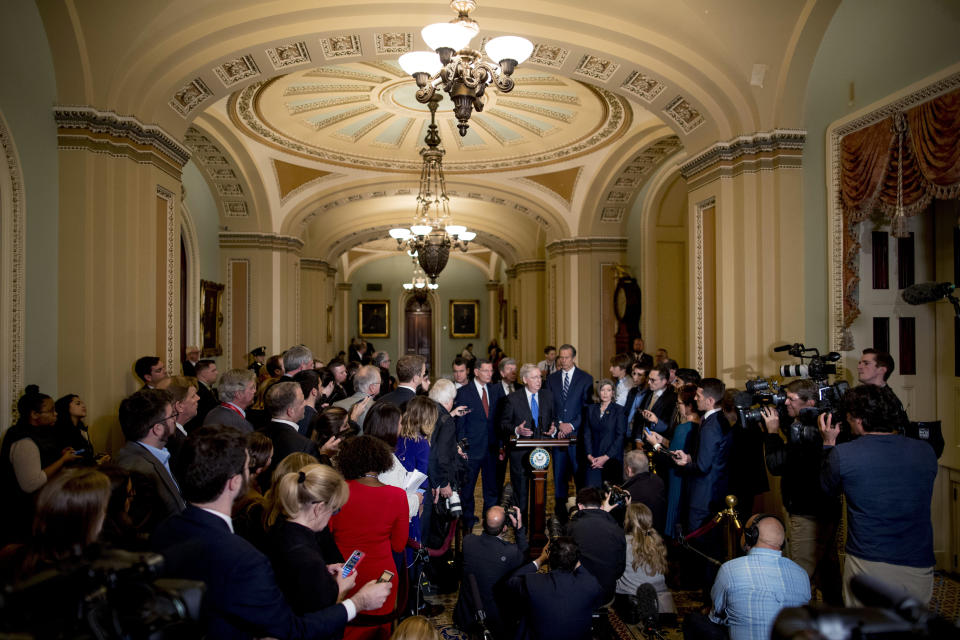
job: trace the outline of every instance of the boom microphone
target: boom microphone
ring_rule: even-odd
[[[956,288],[953,283],[945,282],[937,283],[929,282],[914,284],[904,289],[902,293],[902,299],[907,303],[911,305],[919,305],[937,301],[951,294]]]
[[[774,353],[775,352],[779,352],[788,351],[793,347],[793,345],[787,344],[785,345],[781,345],[773,348]]]

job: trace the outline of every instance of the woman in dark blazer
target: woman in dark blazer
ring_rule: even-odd
[[[582,445],[586,461],[586,486],[599,487],[606,480],[618,485],[622,478],[623,445],[626,428],[626,414],[624,408],[614,402],[615,386],[610,379],[602,379],[599,384],[598,392],[600,397],[600,402],[588,406],[585,411],[585,419],[582,431]]]
[[[281,478],[273,498],[278,501],[283,517],[278,520],[269,533],[268,555],[274,570],[277,582],[290,606],[296,614],[301,615],[337,605],[356,584],[357,571],[346,578],[341,577],[342,563],[328,563],[324,556],[316,534],[326,526],[330,519],[346,502],[349,496],[349,488],[342,475],[328,465],[312,464],[304,467],[301,471],[288,473]],[[383,603],[391,586],[369,582],[350,598],[358,611],[374,609]],[[332,637],[343,637],[342,625]]]

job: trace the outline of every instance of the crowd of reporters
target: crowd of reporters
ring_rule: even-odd
[[[811,582],[829,604],[857,604],[848,587],[850,576],[862,572],[901,584],[923,604],[930,600],[933,562],[930,499],[938,465],[930,445],[900,436],[903,407],[884,383],[894,368],[888,354],[864,353],[858,386],[845,396],[844,436],[828,413],[806,438],[793,437],[803,408],[815,408],[815,385],[801,378],[786,386],[783,407],[761,408],[763,428],[744,424],[731,391],[721,381],[678,366],[662,349],[653,358],[638,338],[631,351],[611,358],[608,378],[598,381],[577,367],[574,346],[546,347],[544,361],[521,365],[491,344],[487,360],[467,350],[453,362],[453,378],[431,380],[421,356],[403,356],[392,371],[390,357],[357,339],[344,359],[321,363],[301,344],[269,359],[254,349],[252,367],[218,373],[212,360],[187,360],[183,376],[168,376],[159,357],[142,357],[134,367],[145,386],[121,402],[118,418],[127,443],[113,457],[96,454],[84,424],[85,408],[74,394],[55,402],[31,386],[18,401],[19,422],[6,433],[0,454],[0,474],[8,501],[0,566],[8,585],[22,585],[40,572],[103,546],[163,554],[165,575],[205,583],[200,626],[210,637],[306,637],[389,638],[398,618],[410,618],[403,632],[420,625],[418,613],[437,613],[420,598],[424,549],[446,551],[461,522],[463,580],[453,620],[464,630],[484,628],[495,637],[588,637],[597,609],[606,605],[633,622],[676,615],[669,585],[703,588],[713,609],[689,634],[729,633],[733,637],[767,637],[779,608],[808,602]],[[748,523],[757,535],[743,545],[756,562],[718,570],[685,550],[724,559],[718,532],[705,527],[733,492],[747,517],[756,496],[768,490],[766,470],[780,477],[786,518],[760,513]],[[516,442],[525,438],[568,439],[571,445],[554,450],[553,477],[557,529],[536,561],[528,562],[530,462]],[[740,573],[777,572],[785,586],[770,605],[741,610],[737,598],[752,597]],[[847,560],[842,578],[836,555],[841,493],[847,498]],[[358,549],[365,556],[348,576],[342,565]],[[507,467],[514,499],[502,502]],[[482,508],[474,507],[474,487],[481,479]],[[567,498],[571,482],[577,489],[571,510]],[[788,559],[778,555],[789,533]],[[763,565],[764,553],[779,557]]]

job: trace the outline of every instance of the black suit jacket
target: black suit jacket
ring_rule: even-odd
[[[300,615],[336,605],[339,592],[337,583],[327,570],[327,564],[337,562],[333,560],[328,562],[325,558],[316,533],[305,527],[281,517],[269,532],[268,555],[276,576],[277,583],[294,612]]]
[[[524,422],[526,428],[534,429],[533,417],[527,399],[525,387],[521,387],[509,395],[503,401],[500,422],[501,437],[505,442],[515,435],[515,428]],[[537,395],[537,402],[539,411],[538,427],[543,438],[546,434],[554,423],[554,401],[551,393],[548,389],[541,388]]]
[[[182,371],[184,376],[195,377],[196,375],[196,365],[187,360],[182,362]]]
[[[567,534],[574,538],[580,549],[581,561],[586,568],[597,580],[602,588],[605,602],[613,598],[617,581],[623,573],[626,565],[626,540],[623,531],[612,516],[601,508],[580,510],[567,525]]]
[[[641,503],[647,506],[652,514],[654,528],[663,535],[667,508],[664,482],[659,476],[648,471],[634,475],[623,483],[622,488],[629,492],[633,503]],[[617,509],[615,513],[619,523],[622,525],[625,509]]]
[[[379,404],[389,402],[399,407],[401,411],[405,411],[408,402],[415,397],[416,392],[408,387],[398,387],[397,389],[384,395],[377,399],[375,404]]]
[[[317,443],[301,435],[295,428],[283,423],[271,421],[260,431],[270,438],[273,443],[274,448],[271,465],[267,471],[261,474],[258,481],[262,489],[269,488],[273,472],[284,458],[293,452],[302,452],[307,453],[315,457],[319,456]]]
[[[191,505],[184,512],[168,519],[158,528],[152,539],[153,548],[165,556],[164,576],[204,581],[207,587],[200,616],[209,638],[226,639],[242,639],[260,637],[289,638],[309,638],[332,637],[343,630],[347,618],[346,607],[339,605],[301,616],[294,614],[277,585],[269,560],[249,542],[231,532],[226,522],[217,516]]]
[[[198,382],[197,394],[199,398],[198,403],[198,408],[196,416],[184,425],[185,428],[189,434],[198,427],[203,425],[205,417],[214,407],[218,406],[219,402],[217,397],[216,390],[207,387],[205,384]]]
[[[252,423],[232,409],[221,405],[218,405],[209,412],[204,419],[203,425],[216,424],[234,426],[245,433],[250,433],[254,431],[254,427]]]
[[[459,482],[458,471],[460,458],[457,449],[455,420],[442,405],[437,404],[438,416],[431,438],[428,465],[428,476],[431,488],[440,488],[445,486],[449,483],[453,489],[459,489]]]
[[[510,613],[513,609],[509,603],[502,588],[504,580],[527,560],[528,543],[526,531],[521,529],[516,532],[517,544],[505,541],[497,536],[486,534],[464,536],[463,542],[463,580],[454,612],[454,621],[461,630],[469,629],[475,624],[477,607],[472,597],[467,576],[471,574],[475,576],[489,628],[495,637],[503,637],[506,628],[512,620]]]
[[[516,605],[527,612],[514,637],[557,640],[583,640],[591,637],[592,612],[604,602],[602,589],[595,577],[582,566],[571,572],[553,570],[547,573],[538,573],[535,565],[531,562],[520,567],[507,581],[508,589],[517,601]]]

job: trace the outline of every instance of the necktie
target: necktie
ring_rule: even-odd
[[[531,402],[530,406],[531,412],[533,419],[533,427],[535,431],[539,420],[539,410],[536,393],[531,396]]]
[[[645,410],[649,410],[652,406],[654,403],[654,399],[655,393],[652,391],[650,391],[646,400],[645,406],[644,408]]]
[[[566,370],[563,374],[563,378],[562,393],[563,400],[565,400],[567,396],[569,390],[570,380],[570,374]]]
[[[487,393],[486,388],[484,385],[482,392],[481,400],[484,411],[486,417],[489,417],[489,406]]]
[[[635,415],[639,406],[641,397],[641,393],[635,394],[635,396],[632,404],[630,408],[628,419],[628,424],[632,424]]]

